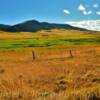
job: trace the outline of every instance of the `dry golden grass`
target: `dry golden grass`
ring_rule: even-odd
[[[100,37],[99,33],[100,35],[100,32],[90,33],[92,32],[84,32],[74,31],[62,30],[58,30],[54,29],[56,30],[51,30],[50,32],[46,31],[42,31],[35,33],[26,32],[12,33],[4,32],[0,32],[0,40],[4,40],[15,39],[29,39],[34,38],[32,39],[37,38],[43,38],[46,37],[44,38],[50,37],[54,37],[52,38],[57,37],[63,37],[74,38],[72,37],[77,38],[77,37],[82,38],[88,38],[97,36]],[[85,33],[87,34],[84,34]]]
[[[93,43],[86,43],[84,44],[79,44],[74,47],[74,44],[69,44],[68,47],[64,45],[60,45],[50,48],[43,47],[33,48],[24,48],[9,50],[10,51],[5,50],[0,51],[0,100],[100,100],[100,48],[99,44]],[[81,38],[86,37],[94,37],[99,36],[99,33],[92,34],[88,33],[87,34],[76,31],[75,32],[71,31],[67,31],[61,30],[62,31],[54,30],[51,32],[46,32],[42,31],[36,34],[30,33],[24,33],[14,34],[8,33],[10,34],[3,33],[5,34],[0,34],[0,39],[15,39],[30,38],[34,38],[36,37],[41,38],[45,36],[46,39],[46,34],[47,34],[51,35],[48,37],[69,37],[67,38],[72,37],[76,38],[81,37]],[[71,48],[74,57],[72,58],[70,55],[69,51]],[[32,55],[32,51],[36,52],[35,53],[35,60],[33,60]],[[75,33],[74,35],[72,34]]]

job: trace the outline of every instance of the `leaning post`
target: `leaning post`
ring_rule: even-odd
[[[73,58],[74,57],[71,49],[69,52],[71,58]]]

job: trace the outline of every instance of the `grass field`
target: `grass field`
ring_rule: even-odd
[[[12,33],[0,32],[0,100],[100,100],[100,32],[87,32],[60,30],[52,30],[50,31],[42,31],[35,33],[27,33],[29,32],[23,33],[24,32],[18,33]],[[33,53],[34,50],[34,55]]]

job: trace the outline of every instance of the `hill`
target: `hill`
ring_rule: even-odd
[[[58,29],[62,29],[73,30],[77,30],[86,31],[86,29],[79,28],[66,24],[59,24],[53,23],[41,22],[34,20],[28,20],[30,21],[26,21],[22,23],[17,24],[12,26],[8,25],[2,25],[1,23],[0,28],[1,31],[14,32],[34,32],[42,30]]]
[[[10,29],[10,25],[6,25],[0,24],[0,30],[2,31],[6,31],[9,27]]]

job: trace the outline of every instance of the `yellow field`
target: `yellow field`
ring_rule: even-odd
[[[100,47],[99,43],[96,42],[74,43],[65,42],[64,44],[58,44],[53,46],[47,47],[31,47],[15,48],[11,49],[3,48],[1,46],[0,55],[0,100],[100,100]],[[93,38],[100,37],[100,32],[93,33],[89,32],[70,31],[60,30],[53,30],[50,32],[43,31],[36,33],[7,33],[1,32],[0,35],[0,40],[11,40],[32,39],[38,39],[65,38],[69,39],[82,38]],[[32,51],[34,51],[34,59],[33,56]],[[73,56],[73,58],[70,53],[70,52],[70,50]]]

